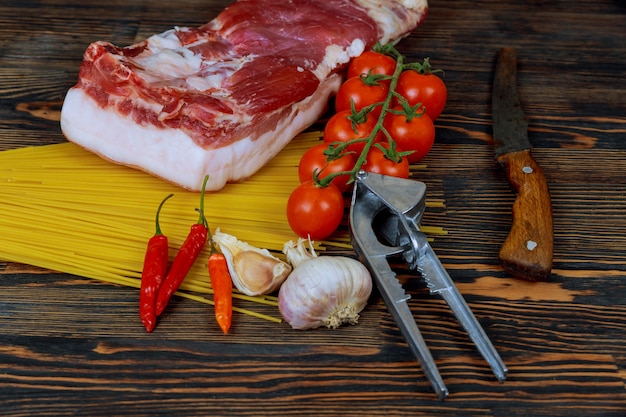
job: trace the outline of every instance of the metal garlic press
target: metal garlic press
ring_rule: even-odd
[[[356,253],[371,272],[378,289],[404,337],[440,400],[446,399],[448,391],[428,347],[423,338],[407,303],[410,298],[405,292],[389,263],[389,257],[402,256],[410,269],[420,272],[431,294],[440,294],[447,303],[482,355],[490,366],[498,381],[504,382],[507,372],[506,366],[428,242],[426,235],[419,229],[425,206],[426,185],[421,182],[360,171],[356,176],[350,212],[350,223],[352,243]]]

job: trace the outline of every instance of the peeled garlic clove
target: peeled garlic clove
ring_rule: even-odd
[[[217,229],[212,236],[214,244],[219,246],[226,259],[233,283],[238,290],[244,294],[252,296],[271,293],[277,290],[291,272],[292,268],[289,264],[272,255],[268,250],[255,247],[239,240],[234,236],[221,232]]]
[[[323,326],[331,328],[336,328],[343,324],[357,324],[360,313],[366,305],[372,290],[372,282],[370,273],[364,265],[355,259],[339,256],[317,256],[311,247],[310,254],[304,246],[304,240],[300,240],[297,245],[290,243],[286,244],[284,251],[287,255],[288,259],[294,266],[294,270],[280,288],[278,299],[279,309],[283,318],[295,329],[311,329]]]

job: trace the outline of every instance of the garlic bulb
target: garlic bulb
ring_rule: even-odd
[[[278,297],[279,309],[283,318],[295,329],[310,329],[319,327],[323,325],[330,328],[336,328],[345,323],[356,324],[359,318],[359,314],[366,305],[372,290],[372,282],[370,273],[364,265],[355,259],[341,256],[317,256],[310,241],[310,253],[304,245],[305,239],[299,239],[297,244],[291,241],[285,244],[283,251],[294,268],[287,280],[281,286]]]
[[[244,294],[252,296],[271,293],[277,290],[287,277],[292,269],[291,265],[274,256],[266,249],[260,249],[239,240],[235,236],[220,232],[218,228],[212,236],[213,242],[218,245],[226,259],[233,283],[238,290]]]

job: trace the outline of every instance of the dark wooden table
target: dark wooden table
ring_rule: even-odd
[[[414,313],[452,394],[442,403],[438,402],[378,295],[374,294],[359,325],[334,330],[292,331],[289,326],[241,316],[228,337],[205,329],[197,318],[207,313],[206,306],[187,299],[178,300],[175,320],[163,320],[157,332],[147,335],[136,321],[137,290],[0,260],[0,414],[4,416],[59,415],[176,415],[447,416],[626,416],[626,407],[626,80],[626,7],[622,0],[552,1],[449,1],[433,1],[426,23],[398,46],[400,50],[414,60],[429,56],[436,66],[444,68],[450,101],[438,123],[438,138],[421,178],[435,196],[445,199],[446,211],[428,216],[451,233],[435,240],[434,247],[510,369],[507,381],[499,385],[443,302],[429,295],[417,278],[407,284]],[[123,46],[176,25],[197,26],[213,18],[229,1],[4,0],[0,6],[0,150],[65,141],[57,122],[65,91],[75,83],[82,53],[91,41],[103,39]],[[496,54],[503,45],[516,48],[519,55],[519,89],[537,159],[545,171],[552,195],[555,233],[554,270],[548,283],[528,283],[508,277],[497,264],[497,252],[508,232],[513,192],[493,157],[490,95]]]

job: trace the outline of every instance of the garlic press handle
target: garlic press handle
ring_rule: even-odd
[[[357,181],[350,212],[350,224],[353,246],[356,253],[372,274],[376,285],[387,307],[437,395],[442,400],[448,395],[448,391],[439,372],[432,356],[424,340],[407,303],[409,297],[405,292],[388,262],[388,257],[401,254],[405,248],[389,246],[380,242],[373,228],[372,222],[376,214],[380,212],[385,206],[384,202],[374,194],[368,191],[364,185]]]
[[[421,240],[420,256],[417,261],[418,269],[431,292],[438,294],[444,299],[457,319],[466,331],[483,357],[488,363],[499,382],[503,382],[506,378],[508,370],[496,349],[454,283],[425,237],[424,235]]]
[[[369,270],[373,272],[375,281],[383,299],[414,356],[415,356],[432,387],[440,400],[446,399],[448,390],[440,374],[430,351],[418,327],[407,303],[410,298],[405,292],[397,279],[386,258],[378,257],[368,257],[367,261]]]

